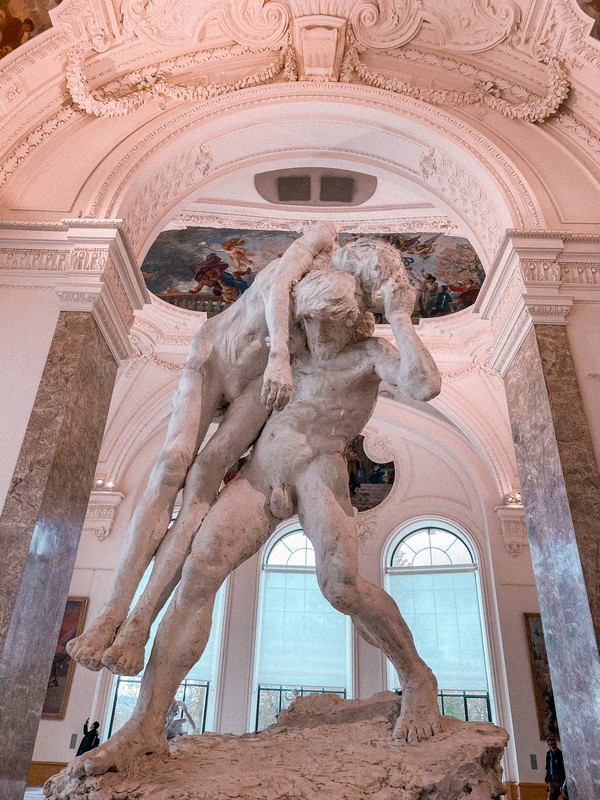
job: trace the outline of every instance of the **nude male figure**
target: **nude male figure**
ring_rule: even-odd
[[[95,671],[104,666],[119,674],[135,675],[143,668],[144,650],[151,623],[177,583],[193,537],[216,496],[226,469],[248,450],[273,408],[281,409],[289,399],[292,383],[288,346],[290,293],[294,285],[319,263],[319,254],[326,260],[337,236],[333,225],[320,222],[291,244],[282,257],[261,270],[250,288],[225,312],[208,320],[196,334],[174,400],[166,438],[143,495],[130,522],[124,549],[109,600],[87,630],[68,644],[68,653],[84,666]],[[155,561],[151,578],[133,613],[127,613],[142,576],[154,556]],[[228,407],[217,431],[196,456],[215,414],[223,405]],[[178,519],[166,536],[176,498],[182,486],[184,491],[182,508]]]
[[[372,335],[374,318],[363,307],[364,294],[353,275],[327,271],[312,272],[295,288],[295,315],[301,320],[307,347],[293,358],[293,392],[288,405],[270,416],[247,463],[235,479],[224,488],[196,535],[178,589],[159,627],[133,716],[116,734],[92,754],[74,760],[68,768],[71,774],[99,774],[110,769],[122,770],[139,754],[166,751],[164,719],[177,687],[204,650],[209,636],[215,595],[226,577],[265,543],[281,518],[297,511],[302,527],[315,548],[318,583],[325,597],[336,609],[350,615],[361,636],[384,651],[397,669],[403,690],[401,713],[393,737],[412,742],[430,737],[441,730],[435,676],[417,654],[411,634],[391,596],[358,575],[356,523],[349,493],[344,448],[363,429],[375,405],[382,379],[416,400],[427,400],[439,393],[441,380],[433,359],[417,337],[410,319],[415,296],[409,285],[398,254],[387,244],[361,252],[368,257],[359,264],[360,248],[341,255],[373,290],[380,289],[398,348]]]

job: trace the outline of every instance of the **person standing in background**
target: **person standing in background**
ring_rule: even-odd
[[[548,737],[547,741],[548,749],[546,756],[546,768],[545,781],[548,786],[548,800],[558,800],[561,796],[561,788],[566,779],[562,752],[558,747],[556,738],[552,737]]]

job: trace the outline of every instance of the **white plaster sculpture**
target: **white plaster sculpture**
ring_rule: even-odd
[[[393,737],[411,742],[428,739],[441,730],[435,677],[416,652],[412,637],[391,596],[358,575],[356,522],[350,500],[343,448],[360,433],[372,413],[382,379],[413,399],[428,400],[440,392],[441,378],[432,358],[415,333],[411,319],[415,298],[397,250],[383,242],[357,241],[337,251],[332,259],[338,270],[316,270],[307,275],[294,289],[296,328],[291,342],[293,390],[285,407],[273,411],[253,449],[252,457],[235,479],[225,487],[196,534],[175,595],[159,627],[132,718],[98,749],[74,760],[67,769],[71,775],[92,775],[126,768],[138,755],[166,752],[164,720],[178,685],[201,655],[209,637],[215,593],[230,572],[260,549],[280,520],[297,512],[304,530],[315,548],[317,576],[322,592],[335,608],[349,615],[365,639],[383,650],[394,664],[403,688],[402,707],[393,731]],[[399,349],[382,339],[372,337],[374,323],[364,297],[378,290]]]
[[[225,312],[206,321],[194,338],[176,395],[165,441],[129,527],[124,550],[109,600],[89,628],[68,644],[69,654],[87,669],[98,670],[105,666],[117,674],[136,675],[144,666],[144,649],[152,621],[177,583],[193,537],[216,496],[226,470],[243,455],[260,431],[271,409],[281,409],[289,398],[292,384],[288,340],[290,291],[303,275],[320,265],[319,253],[327,259],[335,240],[335,227],[320,222],[289,246],[283,256],[260,271],[251,287]],[[150,581],[132,614],[127,614],[142,575],[154,556],[155,560]],[[227,408],[216,433],[197,455],[215,413]],[[177,495],[183,486],[183,506],[174,525],[168,529]]]
[[[71,777],[65,770],[48,781],[43,789],[50,800],[233,800],[324,800],[364,800],[368,797],[389,800],[485,800],[505,794],[500,763],[508,735],[491,723],[468,723],[445,716],[443,732],[414,746],[402,746],[390,736],[400,710],[401,699],[392,692],[383,692],[366,700],[346,700],[333,695],[310,695],[299,698],[279,716],[277,723],[264,731],[250,736],[205,734],[178,738],[170,744],[171,759],[141,755],[126,772],[107,772],[100,776]]]
[[[166,717],[165,732],[167,740],[170,740],[185,734],[188,721],[191,726],[192,731],[195,729],[196,725],[185,703],[177,700],[173,700],[170,705]],[[180,710],[185,714],[185,718],[176,718]]]

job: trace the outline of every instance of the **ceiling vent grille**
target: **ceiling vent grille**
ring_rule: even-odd
[[[256,174],[254,180],[256,189],[261,196],[270,203],[279,204],[307,206],[354,206],[362,204],[372,197],[377,187],[377,178],[371,175],[343,170],[320,168],[297,168],[286,170],[277,170]]]

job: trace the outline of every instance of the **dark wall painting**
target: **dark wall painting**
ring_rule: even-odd
[[[166,301],[181,307],[215,314],[227,307],[249,288],[258,272],[275,258],[279,257],[300,234],[293,232],[201,228],[192,227],[162,232],[150,249],[142,265],[142,271],[149,290]],[[397,248],[418,292],[414,317],[434,317],[454,313],[473,305],[485,276],[481,263],[470,243],[464,238],[428,233],[404,234],[399,233],[377,235]],[[372,238],[375,234],[353,234],[341,233],[339,239],[341,244],[357,238]]]
[[[48,10],[59,5],[60,0],[0,0],[0,57],[5,57],[38,34],[52,26]]]

